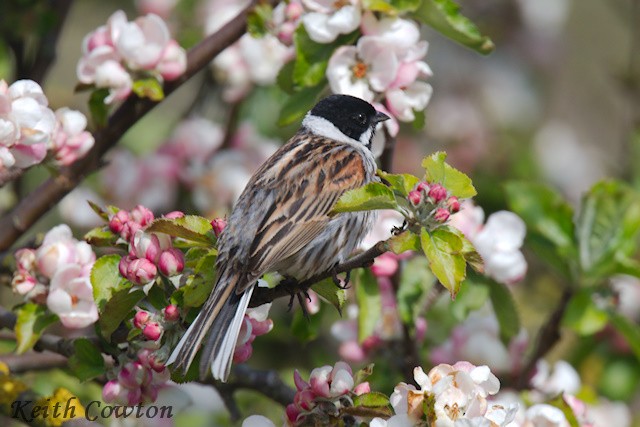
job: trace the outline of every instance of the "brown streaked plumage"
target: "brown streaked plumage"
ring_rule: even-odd
[[[204,342],[200,366],[200,376],[204,379],[210,367],[215,379],[226,380],[238,335],[251,294],[258,278],[268,271],[276,271],[285,276],[301,280],[329,270],[352,252],[369,230],[375,216],[370,211],[327,215],[344,191],[357,188],[375,179],[375,161],[369,149],[375,124],[388,118],[361,99],[342,95],[334,95],[321,101],[307,114],[299,131],[261,166],[251,178],[229,217],[227,226],[219,239],[217,264],[218,277],[215,287],[200,313],[174,351],[168,362],[185,372],[195,357],[200,345]]]

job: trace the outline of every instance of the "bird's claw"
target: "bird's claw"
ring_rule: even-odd
[[[408,226],[408,223],[406,219],[405,219],[400,227],[394,226],[391,231],[392,235],[396,236],[407,230]]]

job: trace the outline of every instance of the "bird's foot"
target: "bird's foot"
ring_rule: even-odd
[[[309,314],[306,307],[304,298],[311,302],[311,298],[308,292],[309,287],[301,287],[299,282],[295,279],[290,277],[286,277],[280,282],[279,286],[285,286],[290,294],[290,299],[288,303],[288,311],[292,311],[294,300],[296,297],[302,310],[304,317],[309,321]]]
[[[392,235],[396,236],[407,230],[408,226],[408,223],[406,219],[402,222],[404,223],[399,227],[394,226],[391,231]]]
[[[335,285],[339,288],[343,290],[345,290],[349,288],[350,276],[351,271],[347,271],[345,274],[344,282],[338,277],[338,273],[336,271],[338,264],[336,264],[333,269],[332,275],[332,279]]]

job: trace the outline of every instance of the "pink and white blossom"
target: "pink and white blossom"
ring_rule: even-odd
[[[52,140],[54,156],[57,164],[68,166],[86,154],[94,144],[94,137],[86,130],[87,122],[85,115],[78,111],[64,107],[56,110],[57,127]]]
[[[61,269],[69,265],[77,265],[85,275],[88,275],[95,260],[95,255],[90,246],[85,241],[77,241],[72,235],[71,229],[64,223],[53,228],[45,234],[42,244],[36,251],[36,263],[39,273],[49,279],[53,279],[54,275]]]
[[[83,270],[79,265],[71,264],[57,270],[51,281],[49,293],[47,299],[47,306],[54,313],[58,315],[62,323],[65,327],[74,329],[86,327],[98,320],[98,312],[93,297],[93,291],[89,276]]]
[[[362,12],[358,0],[335,1],[333,0],[302,0],[302,3],[308,11],[302,17],[302,21],[309,36],[313,41],[320,43],[329,43],[335,40],[339,35],[350,33],[358,28],[360,24]]]

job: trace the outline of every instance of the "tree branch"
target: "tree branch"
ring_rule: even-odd
[[[389,240],[381,241],[366,251],[355,256],[343,263],[338,265],[333,269],[322,273],[298,283],[294,287],[290,286],[276,286],[272,288],[255,288],[249,304],[250,307],[256,307],[274,300],[281,297],[290,296],[295,293],[307,290],[314,284],[327,278],[331,278],[337,274],[353,270],[353,269],[367,266],[371,264],[375,258],[381,255],[389,250]]]
[[[81,182],[84,178],[102,165],[101,159],[106,152],[116,144],[126,131],[158,104],[147,99],[141,99],[132,94],[112,115],[107,126],[94,133],[95,143],[87,156],[66,168],[62,168],[58,176],[52,177],[43,183],[11,210],[0,218],[0,251],[8,249],[28,229],[52,207]],[[246,32],[246,17],[255,4],[255,0],[235,18],[224,26],[216,33],[206,38],[188,52],[186,73],[176,81],[166,83],[163,88],[167,97],[207,64],[224,49],[239,39]],[[0,180],[0,187],[6,182]]]

